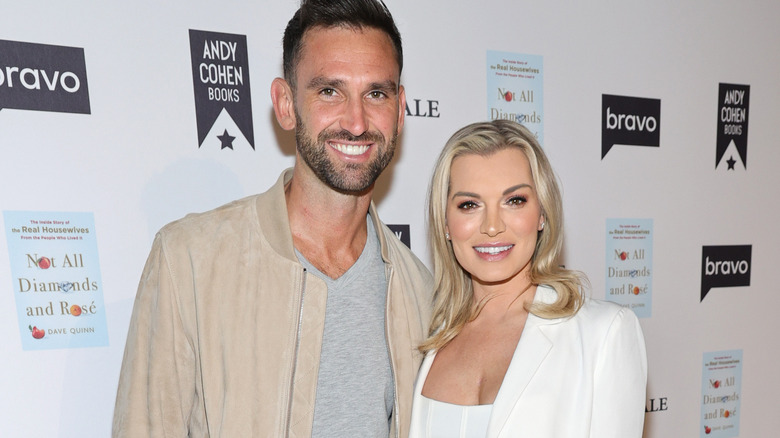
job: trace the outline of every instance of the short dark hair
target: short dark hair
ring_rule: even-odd
[[[400,74],[403,64],[402,42],[400,34],[388,9],[382,0],[302,0],[300,7],[287,25],[283,39],[283,65],[284,79],[295,89],[295,76],[302,46],[303,37],[306,31],[315,27],[348,27],[358,29],[367,28],[375,28],[384,32],[390,37],[396,52],[396,59]]]

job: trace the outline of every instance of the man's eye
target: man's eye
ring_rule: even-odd
[[[335,90],[331,88],[325,88],[320,91],[321,94],[327,96],[331,96],[335,94]]]
[[[384,92],[380,91],[373,91],[369,93],[369,97],[376,99],[382,98],[386,97],[386,94]]]

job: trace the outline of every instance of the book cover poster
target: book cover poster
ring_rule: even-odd
[[[494,51],[487,51],[487,114],[488,120],[506,119],[515,121],[522,124],[535,135],[540,144],[544,147],[543,126],[543,57],[539,55],[531,55]]]
[[[606,299],[631,309],[640,318],[652,317],[652,283],[653,223],[652,219],[606,219]]]
[[[739,420],[741,413],[740,407],[743,357],[742,350],[729,350],[731,351],[709,352],[703,354],[701,422],[700,437],[727,438],[739,436]]]
[[[35,350],[108,346],[105,310],[93,213],[12,211],[4,211],[4,221],[9,253],[12,291],[15,297],[19,327],[23,350]]]

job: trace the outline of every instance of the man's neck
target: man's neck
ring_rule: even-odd
[[[338,278],[351,267],[360,255],[365,245],[367,233],[366,218],[374,187],[357,195],[341,193],[327,186],[302,165],[296,164],[292,179],[285,188],[285,194],[289,221],[295,248],[312,264],[331,278]]]

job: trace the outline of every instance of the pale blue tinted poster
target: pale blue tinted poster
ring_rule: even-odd
[[[701,422],[700,437],[724,438],[739,437],[739,419],[741,415],[741,388],[743,355],[741,350],[724,351],[703,353]]]
[[[543,131],[543,57],[538,55],[531,55],[494,51],[487,51],[487,116],[489,120],[506,119],[521,123],[535,135],[540,144],[544,147]]]
[[[108,345],[105,311],[93,213],[4,211],[4,219],[12,277],[11,283],[16,305],[23,350],[36,350],[104,346]]]
[[[606,299],[633,310],[638,317],[650,317],[652,313],[652,282],[653,224],[652,219],[606,219]]]

